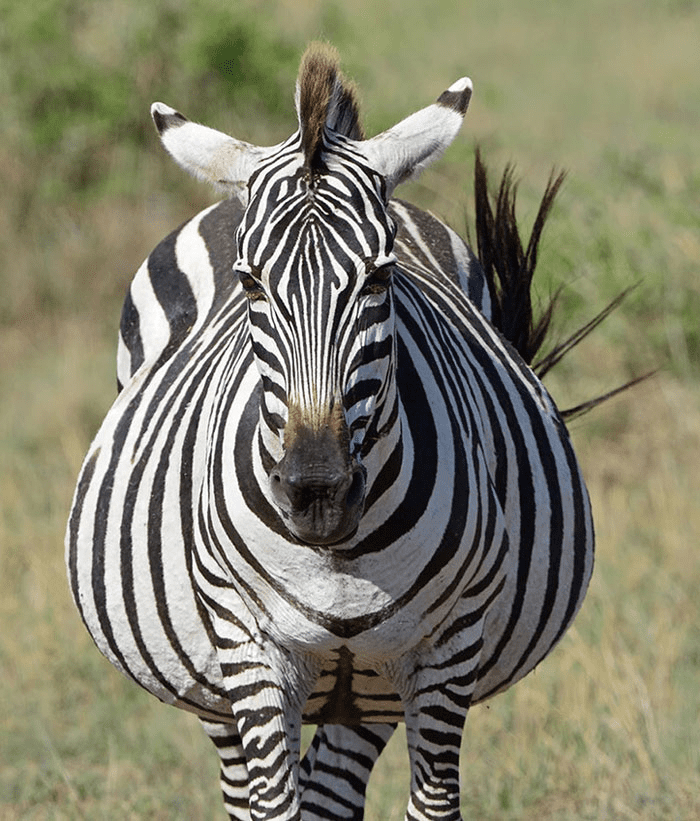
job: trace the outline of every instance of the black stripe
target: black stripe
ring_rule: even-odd
[[[138,309],[133,301],[130,288],[126,295],[122,310],[120,322],[120,332],[125,345],[130,355],[130,377],[134,374],[142,364],[144,360],[144,352],[140,326],[140,319]]]
[[[197,320],[197,304],[189,280],[178,266],[175,249],[180,230],[172,233],[156,247],[148,259],[148,268],[149,278],[156,297],[164,312],[170,327],[170,348],[177,346]]]
[[[82,619],[86,624],[81,601],[77,566],[78,560],[78,545],[79,527],[83,512],[83,507],[87,493],[94,477],[95,467],[100,454],[100,448],[96,448],[90,457],[85,462],[82,469],[76,490],[69,521],[69,535],[68,566],[71,589],[77,607]]]

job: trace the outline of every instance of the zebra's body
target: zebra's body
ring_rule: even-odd
[[[559,639],[580,606],[592,568],[593,528],[586,490],[561,417],[542,384],[489,322],[490,298],[481,267],[459,237],[426,213],[399,201],[381,205],[391,188],[441,146],[418,149],[410,164],[376,173],[387,145],[403,131],[362,143],[333,66],[324,58],[301,70],[299,99],[300,133],[274,150],[254,149],[248,192],[204,211],[160,244],[134,278],[123,312],[118,363],[119,393],[85,459],[67,532],[67,559],[71,586],[83,619],[100,649],[116,666],[162,700],[197,713],[221,753],[223,795],[232,818],[360,818],[366,774],[396,721],[406,720],[412,773],[409,819],[459,818],[457,768],[461,730],[469,705],[511,685],[535,666]],[[426,115],[432,121],[463,116],[470,90],[460,81]],[[297,789],[298,736],[302,720],[322,725],[302,772],[303,793]],[[153,113],[164,140],[191,139],[181,116],[162,106]],[[314,81],[330,70],[329,104],[314,108]],[[241,147],[224,144],[230,162],[237,163]],[[340,478],[326,479],[326,463],[336,466]]]

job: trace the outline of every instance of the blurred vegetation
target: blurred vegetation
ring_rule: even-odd
[[[521,178],[519,211],[527,229],[552,165],[570,170],[544,238],[537,287],[542,300],[564,285],[555,336],[588,318],[624,287],[639,283],[621,309],[554,373],[548,386],[563,406],[572,405],[653,367],[656,378],[574,424],[573,432],[597,515],[598,563],[591,591],[573,630],[535,674],[470,717],[464,743],[464,816],[505,819],[686,819],[700,816],[700,746],[697,735],[700,660],[697,467],[700,450],[700,175],[700,87],[697,56],[698,0],[597,0],[489,2],[329,0],[161,0],[154,4],[127,0],[0,0],[0,446],[0,704],[4,705],[0,753],[0,819],[202,819],[221,817],[215,752],[191,717],[164,707],[118,675],[92,646],[69,599],[60,544],[81,457],[114,395],[115,340],[121,301],[133,272],[160,238],[215,198],[211,192],[183,175],[160,148],[147,110],[159,98],[196,119],[252,142],[271,145],[294,130],[293,87],[299,57],[309,39],[327,38],[337,46],[364,99],[368,134],[376,132],[431,101],[456,78],[469,72],[476,90],[463,132],[440,164],[398,194],[433,210],[463,232],[470,218],[472,153],[477,140],[492,169],[492,182],[510,160]],[[405,755],[398,737],[372,779],[368,819],[403,818],[407,790]]]
[[[253,111],[262,114],[262,120],[289,117],[289,78],[295,75],[299,49],[280,36],[262,29],[245,4],[224,6],[221,2],[202,0],[194,16],[185,4],[173,0],[152,4],[117,2],[95,4],[57,0],[38,0],[30,5],[4,0],[2,10],[4,22],[1,44],[7,72],[6,91],[11,104],[3,111],[6,127],[35,160],[42,161],[39,194],[58,199],[67,195],[108,195],[135,163],[132,154],[152,144],[152,126],[146,114],[154,96],[178,95],[191,103],[190,118],[203,119],[218,113],[222,100],[233,102],[241,118]]]

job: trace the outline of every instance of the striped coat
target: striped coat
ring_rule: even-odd
[[[459,818],[458,753],[468,705],[508,687],[532,669],[558,641],[581,604],[592,569],[593,527],[586,490],[561,416],[540,381],[490,321],[493,295],[480,265],[460,237],[428,214],[389,196],[396,185],[438,155],[458,130],[472,89],[465,80],[455,84],[433,105],[373,140],[362,140],[352,95],[327,53],[312,50],[302,66],[296,97],[301,129],[281,146],[263,150],[234,142],[156,103],[154,118],[168,151],[197,175],[228,185],[233,197],[205,211],[163,240],[136,275],[123,309],[118,362],[120,392],[89,450],[77,487],[67,533],[67,564],[72,591],[87,629],[112,663],[163,701],[197,713],[220,751],[225,804],[232,818],[360,818],[366,774],[353,752],[371,745],[367,772],[395,721],[406,721],[411,767],[411,796],[406,818]],[[302,721],[321,726],[299,785],[299,732]],[[358,787],[342,768],[360,771]],[[347,743],[346,758],[334,748]]]

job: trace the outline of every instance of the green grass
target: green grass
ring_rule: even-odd
[[[120,301],[134,271],[159,238],[213,199],[210,192],[183,177],[161,150],[147,114],[151,100],[161,99],[197,119],[251,141],[272,144],[293,129],[292,91],[298,56],[309,39],[326,36],[340,48],[345,69],[360,83],[369,134],[426,104],[463,73],[473,77],[475,94],[461,135],[440,164],[399,193],[464,228],[470,213],[473,145],[479,140],[494,174],[512,160],[522,177],[519,213],[528,225],[552,165],[570,170],[543,243],[538,288],[542,298],[564,283],[559,331],[591,315],[624,286],[639,283],[622,308],[551,377],[550,389],[565,408],[653,367],[660,373],[645,384],[574,424],[573,435],[593,500],[598,540],[596,573],[580,616],[557,650],[525,682],[470,713],[463,751],[463,812],[467,819],[691,819],[700,816],[699,671],[700,513],[696,502],[700,435],[700,163],[697,150],[700,116],[697,49],[700,4],[687,0],[448,3],[293,0],[147,4],[126,0],[95,3],[42,0],[27,5],[0,0],[0,128],[0,534],[0,819],[221,819],[216,754],[193,718],[159,704],[113,670],[92,645],[69,598],[63,563],[62,535],[81,458],[114,394],[114,353]],[[371,779],[367,818],[373,821],[402,818],[407,794],[407,758],[398,732]]]

